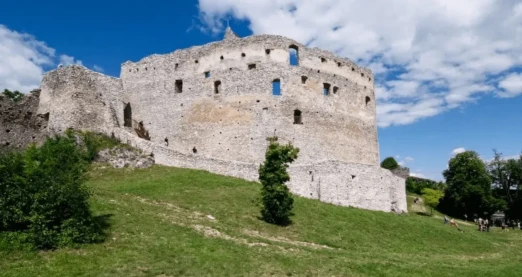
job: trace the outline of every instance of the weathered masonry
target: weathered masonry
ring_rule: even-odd
[[[399,210],[406,211],[405,180],[379,167],[379,150],[377,138],[374,83],[372,72],[325,50],[307,48],[297,42],[281,36],[264,35],[239,38],[228,29],[224,40],[163,55],[151,55],[137,62],[127,62],[122,65],[120,78],[109,77],[77,65],[62,67],[45,74],[42,82],[38,114],[48,114],[47,130],[50,134],[63,132],[68,128],[98,131],[115,136],[153,154],[158,164],[208,170],[213,172],[256,181],[258,166],[263,161],[268,136],[278,136],[281,142],[291,142],[301,149],[299,158],[290,166],[291,180],[288,185],[295,194],[335,204],[382,211]]]

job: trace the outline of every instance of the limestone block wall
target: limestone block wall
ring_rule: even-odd
[[[132,106],[132,119],[143,124],[149,132],[152,141],[183,153],[191,153],[195,148],[201,156],[249,163],[262,161],[267,137],[276,135],[302,148],[298,163],[306,164],[315,161],[337,160],[374,165],[379,162],[375,113],[375,97],[371,73],[345,59],[337,58],[331,53],[315,49],[309,49],[291,40],[277,36],[255,36],[243,39],[229,40],[179,51],[165,55],[152,55],[136,63],[127,62],[122,67],[123,101]],[[289,61],[289,47],[298,48],[299,66],[290,66]],[[280,80],[281,96],[273,95],[273,80]],[[294,113],[297,109],[301,114],[303,124],[294,124]],[[324,83],[331,85],[329,95],[324,95]]]
[[[37,111],[39,100],[39,91],[37,90],[26,95],[21,101],[16,103],[0,94],[0,148],[19,149],[23,148],[32,143],[38,144],[44,141],[47,133],[46,132],[48,118],[48,114],[38,114]]]
[[[40,103],[38,109],[38,113],[43,114],[49,113],[50,117],[49,122],[48,129],[50,133],[60,133],[64,131],[68,128],[102,131],[112,127],[117,127],[123,120],[123,105],[121,98],[123,93],[122,89],[121,80],[103,75],[78,65],[70,65],[72,66],[63,67],[49,72],[44,75],[41,85],[41,90]]]
[[[394,208],[407,213],[407,207],[405,187],[405,179],[396,176],[388,170],[372,165],[366,165],[336,161],[328,161],[305,165],[291,164],[289,168],[291,179],[287,185],[292,193],[306,198],[315,199],[337,205],[389,212]],[[206,170],[214,173],[231,176],[253,181],[257,181],[259,164],[226,161],[214,158],[203,157],[196,154],[185,154],[137,137],[120,128],[109,131],[122,141],[141,149],[154,155],[156,163],[169,166]]]

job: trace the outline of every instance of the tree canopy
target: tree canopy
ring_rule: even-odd
[[[3,89],[5,90],[1,93],[5,96],[15,102],[17,102],[24,98],[24,94],[16,90],[15,91],[11,91],[7,89]]]
[[[396,160],[392,157],[386,157],[381,163],[381,167],[386,169],[391,170],[396,169],[400,167]]]
[[[446,180],[447,188],[443,199],[440,206],[444,211],[457,217],[462,217],[465,215],[491,215],[495,210],[504,208],[503,201],[495,198],[492,193],[491,186],[491,179],[486,167],[486,165],[476,152],[472,151],[467,151],[457,155],[450,160],[448,168],[443,173]]]

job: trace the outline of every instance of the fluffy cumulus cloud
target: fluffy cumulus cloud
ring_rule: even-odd
[[[522,73],[518,74],[517,73],[513,73],[509,75],[506,78],[499,82],[499,86],[505,90],[499,94],[501,95],[499,96],[508,98],[509,97],[514,97],[519,95],[522,94]]]
[[[22,92],[28,92],[32,89],[39,87],[44,71],[54,66],[58,62],[65,65],[70,64],[82,64],[81,61],[75,60],[72,56],[62,55],[56,58],[55,49],[46,45],[46,43],[38,40],[33,36],[29,34],[21,33],[11,30],[4,25],[0,25],[0,90],[6,88],[12,90],[18,90]]]
[[[413,123],[420,119],[430,117],[475,101],[483,94],[494,94],[500,97],[512,97],[522,94],[521,75],[514,72],[522,66],[522,3],[518,0],[427,0],[423,1],[401,0],[392,1],[384,0],[367,1],[357,0],[198,0],[202,20],[210,30],[217,32],[223,29],[224,19],[233,18],[249,21],[251,30],[256,34],[278,34],[292,38],[310,46],[328,49],[372,69],[376,77],[376,85],[378,122],[381,127]]]
[[[465,148],[461,147],[459,148],[453,149],[451,153],[452,155],[456,155],[462,153],[463,153],[467,150]]]

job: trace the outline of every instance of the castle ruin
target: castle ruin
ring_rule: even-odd
[[[358,66],[349,60],[316,48],[312,49],[282,36],[264,35],[239,38],[228,28],[225,37],[222,41],[176,51],[169,54],[148,56],[137,62],[126,62],[122,65],[120,78],[109,77],[77,65],[61,67],[45,74],[40,87],[39,101],[31,115],[45,121],[34,128],[40,137],[42,127],[47,134],[63,133],[68,128],[93,131],[115,136],[122,141],[153,154],[156,162],[163,165],[206,170],[215,173],[257,181],[259,166],[264,160],[268,137],[277,136],[281,143],[289,142],[300,148],[299,158],[288,168],[292,180],[287,185],[294,194],[334,204],[381,211],[407,211],[404,179],[379,166],[379,151],[376,122],[376,105],[373,75],[370,70]],[[13,136],[5,135],[1,139],[8,140]]]

